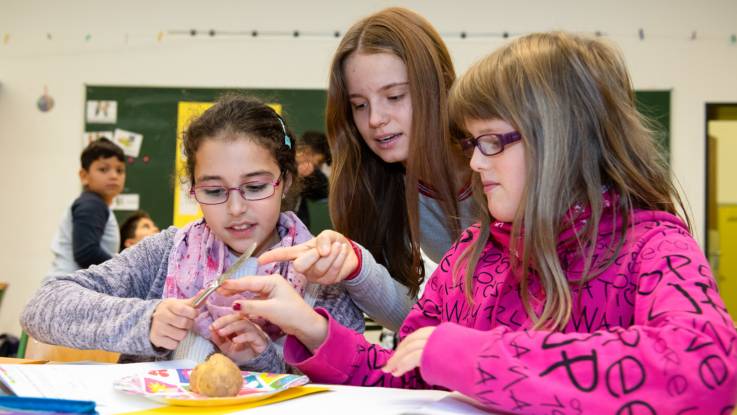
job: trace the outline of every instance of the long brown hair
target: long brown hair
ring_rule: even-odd
[[[591,208],[591,217],[575,237],[585,267],[581,285],[609,266],[621,249],[634,209],[659,210],[681,215],[690,226],[690,220],[655,141],[653,131],[636,109],[632,84],[622,58],[616,50],[600,40],[555,32],[529,35],[515,40],[475,64],[455,85],[450,95],[450,111],[454,124],[463,125],[466,120],[501,119],[513,125],[523,136],[527,161],[527,174],[525,194],[513,223],[510,249],[521,253],[521,259],[511,256],[513,267],[521,277],[521,295],[525,308],[537,327],[563,328],[569,319],[573,308],[569,284],[556,249],[561,233],[572,226],[563,217],[575,202]],[[614,220],[621,219],[621,226],[609,241],[613,253],[605,265],[592,265],[602,211],[604,187],[618,193]],[[470,294],[474,270],[489,236],[490,217],[485,209],[480,236],[463,254],[458,264],[465,264],[465,286]],[[531,266],[545,289],[545,304],[541,315],[536,317],[529,304],[528,281]],[[478,186],[478,175],[474,175],[474,194],[483,200],[483,193]]]
[[[450,56],[439,34],[424,18],[409,10],[401,8],[388,8],[361,20],[352,26],[344,36],[333,58],[329,83],[326,113],[327,132],[333,158],[331,184],[329,197],[331,217],[336,230],[365,246],[381,264],[385,265],[394,278],[409,288],[412,294],[416,293],[424,276],[419,243],[418,185],[420,180],[432,185],[448,219],[446,224],[454,237],[460,233],[460,226],[454,179],[458,173],[451,164],[461,158],[450,137],[447,103],[447,93],[456,76]],[[399,163],[387,164],[372,152],[361,137],[353,119],[344,72],[344,63],[352,53],[392,53],[406,64],[413,113],[408,160],[404,166]],[[469,169],[461,161],[459,167]]]

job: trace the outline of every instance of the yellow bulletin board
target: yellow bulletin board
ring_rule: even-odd
[[[720,293],[724,300],[725,304],[733,319],[737,323],[737,205],[724,204],[718,206],[719,240],[719,248],[720,253],[718,262],[713,270],[718,281]]]
[[[177,227],[181,227],[189,223],[202,217],[202,213],[196,201],[190,196],[189,192],[190,186],[186,179],[185,160],[182,148],[182,141],[183,133],[190,123],[214,104],[211,102],[178,102],[177,121],[176,148],[175,165],[176,177],[174,195],[174,200],[173,225]],[[274,109],[278,114],[282,115],[282,108],[281,104],[272,103],[267,104]]]

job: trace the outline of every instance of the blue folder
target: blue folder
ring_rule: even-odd
[[[41,398],[10,396],[0,396],[0,414],[9,414],[13,413],[26,414],[97,414],[95,408],[96,406],[94,401],[67,400],[63,399]]]

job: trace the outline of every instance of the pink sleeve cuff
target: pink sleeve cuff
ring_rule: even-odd
[[[473,379],[469,374],[475,373],[475,362],[482,352],[490,333],[452,323],[447,322],[438,325],[428,340],[421,358],[420,371],[424,380],[431,385],[436,385],[469,394],[473,385]],[[456,356],[450,360],[448,356]],[[461,354],[458,350],[463,349]]]
[[[284,356],[286,363],[297,368],[309,377],[313,382],[337,384],[345,383],[349,378],[355,366],[354,361],[357,355],[356,351],[364,339],[362,335],[341,325],[323,308],[315,308],[317,312],[328,320],[328,333],[324,342],[312,353],[294,336],[288,335],[284,345]]]

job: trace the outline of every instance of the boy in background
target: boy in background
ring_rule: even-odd
[[[302,136],[298,144],[298,151],[300,158],[297,164],[309,163],[313,169],[319,169],[326,177],[330,176],[332,158],[326,135],[324,133],[316,131],[306,131]],[[300,172],[305,177],[313,172],[308,168],[305,172]]]
[[[68,273],[104,262],[117,253],[120,243],[120,235],[116,219],[110,207],[114,198],[123,191],[126,172],[125,157],[121,148],[104,137],[90,143],[82,152],[79,176],[84,190],[65,213],[58,231],[53,240],[51,249],[54,255],[51,273]]]
[[[310,215],[307,202],[324,200],[328,197],[329,185],[328,177],[330,169],[331,155],[325,134],[314,131],[307,131],[302,136],[297,145],[297,152],[296,156],[301,187],[295,211],[304,224],[311,228]]]
[[[122,224],[120,230],[120,251],[121,251],[137,243],[145,237],[158,233],[160,230],[155,224],[148,213],[142,210],[137,210],[130,215]]]

